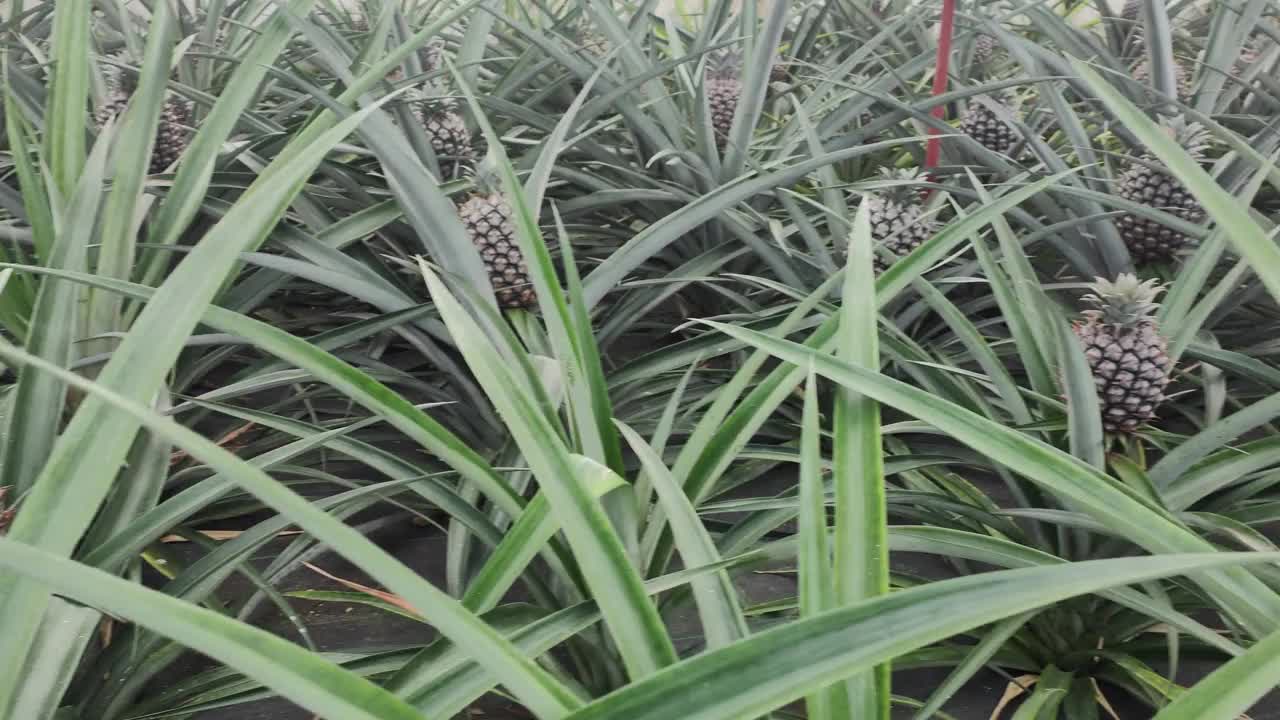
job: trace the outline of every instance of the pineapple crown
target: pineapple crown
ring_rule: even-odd
[[[904,206],[916,204],[920,198],[920,189],[917,185],[925,180],[924,174],[917,168],[898,168],[888,167],[880,169],[879,173],[885,183],[890,183],[877,193],[885,200]]]
[[[1211,141],[1211,136],[1207,129],[1198,123],[1179,122],[1172,132],[1176,142],[1190,154],[1198,159],[1203,157]]]
[[[1022,104],[1022,98],[1014,88],[1007,88],[988,94],[969,98],[968,102],[967,111],[972,112],[981,109],[991,109],[978,98],[986,98],[988,102],[1001,105],[1015,115]]]
[[[443,40],[439,38],[434,38],[418,51],[419,59],[424,72],[435,72],[441,70],[444,66],[444,57],[445,45]]]
[[[1154,299],[1166,288],[1159,286],[1154,278],[1141,282],[1135,274],[1120,274],[1113,282],[1100,277],[1088,286],[1093,291],[1081,299],[1094,307],[1082,313],[1087,319],[1121,327],[1134,327],[1154,321],[1153,314],[1160,306]]]
[[[133,66],[133,62],[126,52],[122,51],[104,57],[108,62],[103,64],[103,72],[108,91],[112,93],[132,94],[137,89],[137,78],[135,74],[125,70],[122,66]]]
[[[708,78],[717,79],[725,79],[736,78],[740,76],[743,59],[743,54],[740,49],[732,48],[725,48],[709,54],[706,72]]]
[[[1193,158],[1199,161],[1204,158],[1212,137],[1206,128],[1198,123],[1188,122],[1183,118],[1179,118],[1165,128],[1165,132],[1182,148]],[[1160,162],[1147,152],[1143,154],[1149,162]]]
[[[485,155],[475,166],[468,178],[472,183],[476,194],[489,195],[502,192],[502,186],[501,178],[498,168],[498,161],[495,153],[491,147]]]

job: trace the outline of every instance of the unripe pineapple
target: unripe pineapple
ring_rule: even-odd
[[[1020,138],[1015,128],[1002,120],[998,114],[989,107],[976,101],[971,102],[961,122],[960,130],[988,149],[997,153],[1006,154],[1018,143]]]
[[[1161,335],[1153,315],[1159,306],[1154,300],[1162,289],[1152,280],[1142,282],[1133,274],[1122,274],[1114,282],[1099,278],[1090,286],[1093,292],[1082,299],[1092,307],[1082,312],[1083,320],[1075,324],[1074,331],[1082,346],[1095,382],[1104,428],[1107,432],[1132,433],[1140,425],[1155,418],[1157,409],[1165,398],[1164,391],[1170,380],[1172,361],[1167,352],[1167,339]]]
[[[1126,0],[1121,11],[1121,17],[1126,20],[1132,22],[1138,21],[1141,11],[1141,4],[1142,0]]]
[[[921,180],[919,173],[913,169],[900,170],[883,169],[882,174],[886,180],[898,183],[866,198],[873,242],[898,257],[905,256],[931,237],[935,223],[927,216],[918,191],[912,184]],[[889,267],[890,263],[877,254],[874,259],[876,272],[881,272]]]
[[[983,65],[990,63],[994,57],[996,48],[996,40],[992,35],[985,33],[981,33],[974,40],[973,58],[974,62]]]
[[[789,80],[791,73],[790,65],[786,59],[782,57],[778,57],[771,66],[770,71],[770,83],[784,83]]]
[[[1232,68],[1231,73],[1235,78],[1241,78],[1254,65],[1262,61],[1265,53],[1270,44],[1270,38],[1260,34],[1251,38],[1242,49],[1237,62]]]
[[[579,20],[573,32],[575,41],[579,49],[596,58],[601,58],[609,52],[610,44],[607,38],[596,30],[590,21],[585,16]]]
[[[1185,100],[1191,96],[1193,88],[1191,74],[1181,62],[1174,62],[1175,83],[1178,100]],[[1137,62],[1134,66],[1131,73],[1134,80],[1145,85],[1151,85],[1151,77],[1149,61],[1144,59]]]
[[[190,103],[182,98],[170,96],[164,102],[158,124],[148,171],[152,174],[163,172],[178,160],[190,141],[190,126],[192,119],[192,108]],[[136,79],[131,75],[112,65],[107,72],[107,93],[95,112],[95,124],[99,130],[110,120],[119,118],[125,111],[136,88]]]
[[[489,276],[498,304],[504,308],[527,308],[536,305],[536,297],[523,256],[518,246],[512,221],[512,209],[503,194],[495,193],[476,193],[459,206],[459,215],[469,237],[479,251]]]
[[[1204,209],[1191,193],[1176,179],[1165,171],[1159,160],[1148,153],[1141,156],[1141,163],[1135,163],[1121,176],[1118,194],[1121,198],[1167,212],[1188,222],[1199,223],[1205,219]],[[1135,263],[1170,260],[1181,250],[1191,244],[1192,238],[1148,218],[1126,213],[1117,220],[1118,230]],[[1184,126],[1174,137],[1192,157],[1198,160],[1203,160],[1208,135],[1197,123]]]
[[[741,53],[733,50],[726,50],[718,53],[709,61],[704,85],[704,89],[710,110],[710,117],[718,148],[723,149],[728,140],[737,106],[742,92],[741,69]]]
[[[428,106],[421,104],[415,107],[415,113],[420,121],[438,159],[443,164],[448,163],[457,166],[469,165],[475,158],[471,132],[462,116],[448,106]]]
[[[5,500],[9,490],[9,486],[4,486],[0,488],[0,537],[4,536],[16,513],[16,508],[6,505]]]

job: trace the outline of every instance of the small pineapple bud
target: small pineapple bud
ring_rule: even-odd
[[[1172,361],[1167,352],[1167,339],[1163,337],[1153,316],[1159,307],[1156,298],[1163,289],[1153,280],[1141,281],[1133,274],[1121,274],[1114,282],[1098,277],[1090,287],[1092,292],[1081,299],[1090,307],[1081,312],[1083,320],[1075,324],[1074,331],[1080,342],[1095,382],[1104,429],[1110,432],[1132,433],[1142,424],[1155,418],[1157,408],[1165,398],[1164,391],[1170,380]]]

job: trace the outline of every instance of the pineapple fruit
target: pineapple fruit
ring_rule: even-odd
[[[596,59],[602,58],[609,52],[610,46],[608,39],[594,28],[591,22],[585,16],[578,21],[573,33],[576,44],[584,52]]]
[[[1188,222],[1200,224],[1206,217],[1203,207],[1185,187],[1165,170],[1163,165],[1151,154],[1143,154],[1139,163],[1135,163],[1121,176],[1118,194],[1123,199],[1168,212]],[[1193,241],[1188,236],[1147,218],[1126,212],[1117,222],[1119,232],[1135,263],[1171,260]],[[1175,133],[1175,138],[1192,157],[1203,160],[1208,134],[1198,124],[1188,124]]]
[[[416,106],[415,113],[420,121],[438,159],[442,164],[460,168],[471,163],[475,157],[471,131],[467,126],[465,120],[446,103],[433,102]]]
[[[164,103],[158,124],[148,171],[153,174],[163,172],[178,160],[190,142],[190,124],[192,120],[192,108],[190,102],[178,97],[168,97]],[[107,93],[95,112],[95,124],[99,130],[113,119],[118,121],[125,111],[136,88],[136,77],[112,65],[107,71]],[[125,58],[117,57],[122,63]]]
[[[1174,63],[1175,84],[1178,99],[1185,100],[1192,95],[1192,79],[1191,74],[1181,62]],[[1134,80],[1145,85],[1150,85],[1151,77],[1149,61],[1143,58],[1132,67],[1131,75]]]
[[[784,58],[780,56],[774,62],[771,66],[769,78],[771,83],[785,83],[790,79],[791,73],[790,63]]]
[[[988,106],[976,102],[971,102],[961,122],[960,130],[991,151],[1002,154],[1008,153],[1019,141],[1018,132]]]
[[[993,60],[996,48],[996,40],[992,35],[985,33],[981,33],[974,39],[973,54],[973,58],[974,62],[980,65],[985,65],[989,63]]]
[[[10,506],[6,506],[5,500],[10,488],[7,486],[0,486],[0,537],[4,536],[16,513],[16,508]]]
[[[1165,397],[1164,391],[1170,380],[1172,361],[1167,352],[1167,340],[1161,333],[1153,315],[1159,306],[1155,299],[1162,289],[1155,280],[1141,281],[1133,274],[1121,274],[1114,282],[1099,278],[1090,286],[1092,292],[1082,299],[1092,307],[1082,312],[1083,319],[1074,325],[1075,334],[1081,344],[1096,386],[1104,430],[1114,433],[1132,433],[1142,424],[1155,418],[1157,409]]]
[[[723,150],[728,140],[737,106],[742,92],[741,69],[741,53],[733,50],[724,50],[712,57],[708,64],[704,87],[710,110],[711,121],[718,148]]]
[[[912,184],[921,180],[919,173],[913,169],[900,170],[884,169],[882,173],[886,180],[898,183],[866,198],[873,241],[878,247],[888,250],[893,256],[904,257],[932,236],[935,224],[926,215],[917,190]],[[877,254],[874,260],[876,272],[883,272],[891,263]]]
[[[512,209],[503,194],[494,192],[481,192],[471,196],[459,206],[459,216],[470,239],[479,251],[489,276],[492,287],[499,305],[504,308],[528,308],[536,305],[536,295],[528,274],[526,263],[518,245],[512,221]]]

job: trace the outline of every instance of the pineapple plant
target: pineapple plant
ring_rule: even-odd
[[[1165,397],[1164,391],[1170,380],[1172,361],[1167,352],[1167,339],[1163,336],[1153,315],[1159,307],[1156,298],[1163,289],[1154,280],[1140,281],[1134,274],[1121,274],[1113,282],[1099,277],[1090,285],[1091,293],[1082,298],[1090,307],[1082,312],[1083,319],[1074,324],[1074,332],[1082,347],[1095,383],[1104,430],[1114,433],[1132,433],[1142,424],[1155,418],[1157,409]]]
[[[1141,156],[1120,178],[1118,194],[1123,199],[1168,212],[1183,220],[1193,223],[1202,222],[1206,216],[1204,209],[1192,194],[1150,153]],[[1125,212],[1118,220],[1118,230],[1134,262],[1139,263],[1170,260],[1193,241],[1188,236],[1148,218]],[[1191,156],[1200,161],[1204,158],[1208,135],[1199,124],[1187,124],[1175,132],[1174,137]]]
[[[479,177],[475,186],[479,189],[459,206],[459,216],[468,236],[481,255],[499,306],[508,309],[528,308],[536,305],[536,295],[529,277],[526,263],[517,241],[512,220],[513,211],[505,197],[499,192],[493,191],[485,180]]]
[[[724,50],[713,56],[708,63],[704,87],[710,110],[711,121],[718,148],[722,150],[727,142],[735,113],[742,91],[741,68],[742,59],[740,51]]]
[[[165,100],[157,128],[148,171],[153,174],[163,172],[176,162],[189,144],[191,133],[192,108],[189,102],[179,97],[170,96]],[[113,64],[106,72],[107,92],[95,112],[95,124],[99,130],[113,119],[118,120],[127,108],[133,93],[137,88],[136,77]],[[114,60],[123,63],[125,58],[118,56]]]
[[[960,124],[961,131],[991,151],[1003,154],[1008,153],[1019,141],[1017,130],[1007,123],[992,109],[986,105],[978,102],[971,102]],[[1003,105],[1012,111],[1011,106],[1007,101]]]
[[[872,235],[875,245],[898,257],[905,256],[918,247],[932,235],[935,223],[925,215],[925,210],[914,184],[921,180],[921,174],[915,169],[896,170],[884,168],[881,172],[885,180],[894,183],[880,192],[866,198]],[[883,272],[891,263],[878,254],[874,258],[876,272]]]

